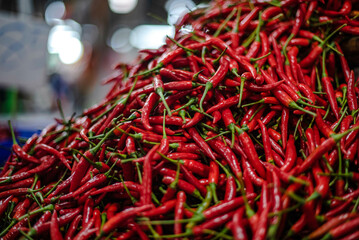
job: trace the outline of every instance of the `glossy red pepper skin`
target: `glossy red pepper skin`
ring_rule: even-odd
[[[157,145],[155,145],[146,156],[144,162],[143,173],[142,192],[141,199],[141,203],[144,205],[148,205],[152,203],[151,192],[152,194],[152,166],[151,162],[153,157],[159,146]]]
[[[183,180],[179,179],[177,187],[182,190],[188,194],[192,195],[196,197],[200,196],[201,195],[199,191],[191,184]],[[175,178],[169,176],[165,176],[164,178],[163,176],[162,182],[167,185],[169,185],[176,180],[175,179]],[[174,193],[175,195],[175,192]]]
[[[290,135],[288,142],[288,143],[285,156],[285,162],[281,169],[282,170],[286,172],[289,172],[295,164],[295,162],[297,159],[297,155],[296,151],[295,142],[293,135]]]
[[[183,219],[184,215],[184,205],[186,201],[186,196],[185,192],[181,191],[180,190],[177,194],[177,198],[175,206],[175,217],[174,219],[178,221],[179,220]],[[174,224],[174,234],[178,234],[182,233],[183,229],[182,228],[182,224],[179,222],[178,222]]]
[[[238,159],[235,155],[232,150],[221,141],[217,139],[213,139],[209,141],[208,140],[209,145],[219,154],[221,155],[223,159],[225,159],[231,168],[237,178],[241,177],[241,170]]]
[[[144,126],[147,130],[151,130],[154,128],[150,125],[149,120],[150,113],[152,109],[156,103],[159,99],[159,96],[153,92],[153,93],[150,94],[147,99],[144,106],[143,106],[141,115],[141,119]]]
[[[325,91],[327,94],[327,98],[330,104],[332,110],[336,118],[338,119],[340,118],[339,113],[338,105],[336,100],[333,87],[331,82],[329,78],[330,77],[323,77],[322,80],[323,87]]]
[[[207,229],[212,229],[217,228],[223,225],[227,222],[233,217],[234,213],[233,210],[232,212],[224,214],[215,218],[205,222],[199,225],[195,226],[192,230],[194,236],[200,235],[201,234]]]
[[[143,212],[152,208],[152,205],[143,205],[139,207],[137,207],[129,208],[119,213],[118,213],[106,222],[102,229],[102,232],[107,234],[111,232],[116,228],[119,226],[121,226],[125,221],[130,219],[138,215],[142,212]]]
[[[221,203],[211,207],[206,210],[202,213],[204,218],[204,219],[209,220],[217,217],[232,211],[235,209],[236,209],[244,204],[243,199],[243,197],[237,197],[233,199],[233,200]],[[255,194],[250,193],[246,195],[248,201],[252,199],[257,195]]]
[[[63,238],[60,231],[57,217],[57,213],[56,210],[55,210],[51,218],[51,227],[50,231],[51,235],[51,239],[58,240],[62,240]]]
[[[28,154],[17,144],[13,144],[12,149],[13,151],[19,158],[29,162],[29,163],[33,163],[38,164],[40,163],[40,161],[34,157]]]
[[[241,144],[244,148],[244,150],[248,159],[250,163],[258,173],[260,177],[265,177],[265,171],[260,161],[257,153],[255,149],[252,141],[249,136],[245,131],[241,130],[238,133],[238,138]]]
[[[238,104],[240,95],[239,94],[237,95],[224,100],[213,106],[206,111],[206,113],[211,113],[215,111],[220,110],[227,108],[228,108],[237,104]],[[242,100],[243,101],[250,95],[247,91],[243,91]]]
[[[266,21],[275,16],[281,13],[282,11],[282,9],[281,8],[276,6],[271,6],[273,7],[269,7],[264,10],[262,14],[262,18],[265,22]]]
[[[350,111],[355,111],[358,107],[358,102],[357,97],[355,91],[354,80],[354,73],[355,72],[351,71],[350,76],[348,82],[348,106]]]

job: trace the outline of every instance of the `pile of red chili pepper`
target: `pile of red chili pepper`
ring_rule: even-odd
[[[155,50],[141,50],[139,59],[132,65],[120,64],[116,67],[117,75],[105,82],[113,86],[103,101],[84,111],[81,116],[60,119],[21,146],[14,141],[13,150],[0,175],[0,238],[5,239],[166,239],[174,238],[213,239],[359,239],[359,233],[359,155],[358,82],[341,49],[341,43],[359,32],[358,12],[354,11],[351,1],[297,1],[293,0],[246,2],[216,0],[206,7],[196,9],[184,16],[177,25],[175,38],[168,37],[165,45]]]

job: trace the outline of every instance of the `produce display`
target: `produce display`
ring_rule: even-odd
[[[133,65],[119,64],[116,68],[117,76],[105,81],[113,86],[103,101],[83,112],[81,116],[60,119],[21,146],[14,141],[13,150],[0,175],[0,239],[254,239],[359,239],[359,155],[358,82],[342,50],[342,43],[359,33],[358,11],[354,10],[354,3],[348,0],[340,1],[253,1],[249,2],[217,0],[186,14],[177,25],[174,38],[168,37],[164,46],[154,50],[141,50],[139,59]]]

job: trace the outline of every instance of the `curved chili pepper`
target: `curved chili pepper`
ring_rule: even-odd
[[[227,201],[229,201],[235,198],[236,194],[236,184],[235,180],[233,176],[228,176],[227,178],[225,192],[224,200]]]
[[[273,7],[269,7],[264,10],[262,14],[262,18],[265,22],[266,21],[275,16],[281,13],[282,13],[282,8],[275,6],[271,6]]]
[[[251,165],[247,160],[244,160],[243,163],[243,167],[246,171],[247,172],[247,176],[252,183],[257,186],[262,186],[264,181],[264,179],[260,177],[258,177],[254,169]]]
[[[74,234],[76,231],[82,218],[82,215],[78,215],[75,219],[73,219],[65,235],[65,240],[70,240],[74,238]]]
[[[239,93],[238,95],[231,97],[219,102],[219,103],[213,106],[206,111],[206,113],[211,113],[215,111],[220,110],[227,108],[228,108],[237,104],[238,104],[240,96]],[[242,100],[245,100],[250,94],[249,92],[245,91],[243,91]]]
[[[306,57],[302,59],[300,63],[299,63],[302,68],[307,68],[311,66],[317,59],[319,56],[323,51],[323,47],[330,38],[336,33],[340,30],[342,30],[345,25],[342,25],[342,26],[338,28],[330,34],[329,34],[327,38],[318,45],[314,47]]]
[[[74,238],[74,240],[87,239],[92,235],[96,233],[97,229],[91,227],[94,225],[94,220],[92,217],[91,219],[79,232]]]
[[[177,199],[173,199],[166,202],[162,205],[156,208],[154,208],[148,211],[143,212],[141,215],[147,217],[151,217],[149,218],[163,214],[165,214],[170,211],[171,211],[175,208],[177,201]]]
[[[209,90],[216,87],[224,78],[228,71],[229,63],[225,58],[221,58],[221,64],[214,75],[212,76],[206,84],[202,97],[199,103],[199,105],[202,112],[203,110],[203,102]]]
[[[188,194],[189,194],[197,198],[201,199],[201,195],[199,191],[191,184],[183,180],[179,179],[177,185],[178,183],[178,188],[182,190]],[[169,176],[165,176],[162,180],[162,182],[168,185],[175,181],[175,178]]]
[[[236,126],[236,129],[238,133],[238,138],[242,146],[245,146],[244,149],[250,163],[258,173],[261,177],[265,177],[265,171],[260,161],[257,153],[255,149],[252,141],[247,133],[240,128]]]
[[[316,116],[316,114],[305,109],[296,104],[287,93],[282,90],[278,88],[272,90],[273,93],[278,100],[280,102],[285,106],[291,108],[300,110],[313,116]],[[270,83],[274,81],[264,70],[261,70],[261,72],[264,77],[264,79]]]
[[[207,191],[205,187],[202,185],[201,184],[195,176],[182,165],[180,167],[182,174],[183,172],[184,179],[188,181],[188,183],[192,184],[193,186],[197,188],[197,190],[202,194],[200,195],[205,196]]]
[[[269,41],[267,36],[265,32],[263,31],[262,30],[259,34],[261,43],[261,55],[264,56],[265,56],[270,52],[269,47]],[[257,63],[259,67],[263,66],[267,60],[273,56],[271,53],[269,56],[264,58],[257,61]],[[263,16],[264,11],[262,14],[262,18],[264,21]]]
[[[55,155],[70,171],[71,169],[71,168],[64,155],[60,152],[50,146],[49,146],[45,144],[37,144],[35,148],[35,150],[40,149],[49,152],[51,154]]]
[[[241,175],[241,170],[238,159],[237,158],[231,149],[227,146],[221,141],[216,139],[213,139],[209,141],[208,142],[213,149],[219,154],[221,155],[223,159],[225,159],[231,168],[233,172],[237,178],[240,178],[242,174]]]
[[[193,235],[197,236],[203,233],[205,229],[210,229],[217,228],[221,226],[227,222],[233,217],[234,213],[234,211],[232,211],[232,212],[224,214],[208,221],[207,221],[204,223],[196,226],[192,229]]]
[[[152,109],[156,103],[158,101],[159,97],[156,93],[151,93],[148,97],[145,103],[145,104],[142,109],[141,117],[142,123],[147,130],[151,130],[154,128],[150,125],[149,120],[149,116]]]
[[[141,205],[143,206],[129,208],[123,211],[118,213],[113,217],[106,222],[103,227],[101,232],[107,234],[111,232],[116,228],[120,226],[127,220],[131,219],[136,216],[143,212],[152,208],[152,205],[146,204],[148,205]]]
[[[351,132],[357,130],[357,127],[354,128],[349,130],[343,133],[335,134],[331,134],[329,138],[327,139],[310,154],[301,166],[298,167],[296,172],[297,174],[301,173],[305,171],[315,163],[322,155],[330,150],[339,140],[347,135]]]

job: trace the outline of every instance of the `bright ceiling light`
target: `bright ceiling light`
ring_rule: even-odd
[[[108,0],[108,3],[111,10],[112,11],[115,13],[121,14],[125,14],[131,12],[136,6],[138,2],[138,0]]]
[[[190,0],[169,0],[168,2],[167,0],[165,7],[168,13],[168,17],[167,20],[168,24],[172,25],[176,23],[180,17],[191,10],[196,6],[194,2]]]
[[[72,64],[78,61],[81,57],[83,53],[83,45],[80,40],[80,36],[78,32],[74,31],[70,26],[66,25],[55,25],[50,31],[48,41],[48,52],[51,54],[58,54],[60,61],[66,64]]]
[[[64,17],[66,9],[64,3],[61,1],[54,1],[48,5],[45,11],[45,20],[47,24],[51,24],[56,21],[56,20],[61,19]]]
[[[72,64],[76,62],[82,57],[83,53],[83,46],[80,40],[76,38],[72,37],[73,38],[69,38],[65,39],[64,46],[66,45],[66,47],[62,48],[59,52],[59,59],[65,64]]]
[[[133,48],[132,47],[129,42],[130,35],[131,33],[131,29],[127,28],[122,28],[118,29],[112,34],[109,45],[110,45],[113,50],[120,53],[124,53],[129,51]]]
[[[131,45],[139,49],[154,49],[158,48],[164,44],[165,44],[166,36],[174,37],[174,27],[166,25],[139,25],[132,31],[130,37],[130,41]]]

